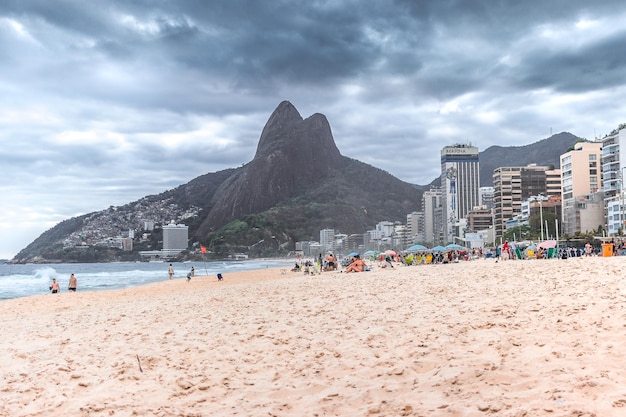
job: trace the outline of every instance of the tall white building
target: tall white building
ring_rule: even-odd
[[[328,251],[333,250],[333,245],[335,241],[335,230],[333,229],[323,229],[321,230],[320,231],[320,244],[323,249],[324,250]]]
[[[443,219],[442,196],[442,191],[438,188],[431,188],[430,190],[423,193],[422,203],[423,223],[422,229],[424,236],[423,241],[428,244],[436,245],[440,245],[444,243],[443,238]]]
[[[407,233],[409,241],[409,245],[424,241],[424,234],[422,228],[424,224],[424,217],[423,212],[415,211],[407,215]]]
[[[602,175],[601,165],[602,143],[598,142],[580,142],[575,144],[574,149],[561,155],[560,162],[562,181],[562,208],[563,232],[573,236],[578,231],[585,231],[597,228],[597,224],[591,229],[582,229],[580,208],[583,206],[587,207],[596,206],[595,199],[589,196],[597,192],[600,187]]]
[[[172,223],[163,227],[163,252],[167,255],[176,255],[184,250],[188,249],[188,226],[181,224],[174,224]]]
[[[442,201],[444,220],[444,238],[446,242],[454,242],[455,226],[462,219],[476,206],[480,205],[479,194],[480,179],[479,174],[479,149],[470,145],[457,144],[452,146],[446,146],[441,151],[441,179]]]
[[[617,234],[620,229],[624,231],[626,217],[624,211],[624,174],[623,170],[626,169],[626,136],[626,127],[620,125],[620,129],[615,130],[601,140],[602,144],[602,154],[601,158],[602,168],[602,190],[604,193],[605,206],[608,210],[605,214],[606,220],[606,228],[609,236]]]

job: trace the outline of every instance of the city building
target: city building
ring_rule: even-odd
[[[476,207],[468,213],[467,217],[467,232],[475,233],[481,230],[490,229],[493,225],[493,217],[492,210],[487,208],[484,204]]]
[[[620,152],[620,149],[626,149],[626,127],[622,126],[601,139],[602,147],[601,165],[602,175],[602,190],[604,194],[606,229],[609,236],[615,236],[620,231],[624,231],[625,220],[624,209],[624,173],[623,171],[626,167],[626,152]],[[617,217],[615,211],[620,214]]]
[[[484,207],[488,210],[492,210],[494,207],[494,187],[479,187],[479,205]]]
[[[443,219],[442,196],[441,188],[432,187],[430,190],[423,193],[422,202],[423,224],[422,228],[424,236],[423,242],[431,246],[440,245],[444,243],[443,230]]]
[[[171,223],[163,227],[163,251],[165,256],[176,256],[181,252],[188,249],[188,226],[181,224]]]
[[[601,190],[597,192],[576,196],[573,208],[574,217],[573,220],[577,226],[575,230],[585,233],[598,229],[605,224],[605,217],[604,194]],[[616,221],[619,224],[619,212]],[[618,233],[618,229],[616,228],[613,233]],[[614,206],[607,208],[612,211]],[[611,223],[614,227],[615,220]]]
[[[547,166],[539,166],[535,164],[531,164],[525,167],[500,167],[495,169],[493,174],[494,192],[494,225],[496,242],[502,237],[506,228],[506,222],[520,214],[523,201],[533,196],[551,195],[560,196],[561,187],[555,185],[556,177],[560,178],[560,170],[555,170]]]
[[[329,251],[333,250],[333,245],[335,241],[335,230],[333,229],[324,229],[320,230],[320,240],[319,242],[321,246],[323,251]]]
[[[578,198],[582,196],[582,206],[595,206],[595,199],[591,195],[599,190],[601,186],[602,172],[601,162],[602,152],[602,142],[579,142],[575,144],[574,149],[565,153],[560,156],[560,162],[562,181],[562,205],[563,233],[573,235],[578,231],[585,231],[580,222],[585,219],[585,215],[581,219],[581,211]],[[597,223],[591,230],[598,228]]]
[[[408,242],[409,246],[417,243],[425,241],[424,234],[422,229],[424,224],[424,217],[423,212],[415,211],[407,215],[407,228]]]
[[[444,241],[453,243],[455,235],[454,231],[460,219],[464,219],[468,212],[480,203],[479,198],[479,149],[470,145],[457,144],[452,146],[446,146],[441,151],[441,178],[442,202],[444,225]]]

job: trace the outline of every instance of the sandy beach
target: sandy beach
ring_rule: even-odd
[[[3,325],[0,344],[2,416],[518,416],[626,416],[626,257],[555,260],[507,261],[480,260],[455,264],[404,267],[349,274],[334,272],[311,276],[278,268],[230,274],[220,283],[214,276],[180,279],[123,290],[53,294],[0,301],[0,315]]]

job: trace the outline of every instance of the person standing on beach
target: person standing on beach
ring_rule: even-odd
[[[70,276],[70,277],[68,285],[68,290],[71,292],[76,292],[77,286],[77,279],[76,279],[74,274],[72,273]]]
[[[60,289],[60,287],[57,281],[56,282],[56,278],[53,278],[52,282],[49,288],[53,294],[56,293],[58,293]]]
[[[174,279],[173,278],[174,273],[174,269],[172,264],[170,264],[168,269],[169,279],[170,280]]]
[[[195,270],[193,266],[191,268],[191,272],[190,270],[191,277],[194,277],[195,275]]]

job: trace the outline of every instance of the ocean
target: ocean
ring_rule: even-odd
[[[168,280],[168,271],[169,263],[140,262],[133,263],[37,264],[14,265],[10,264],[0,264],[0,300],[17,298],[49,293],[49,287],[53,277],[59,282],[62,292],[67,292],[68,283],[70,274],[74,273],[78,281],[78,292],[127,288],[160,281]],[[174,278],[185,278],[193,265],[196,277],[207,275],[216,277],[217,273],[221,273],[226,280],[230,272],[290,266],[293,262],[282,260],[248,260],[244,261],[196,262],[172,263],[175,271]]]

